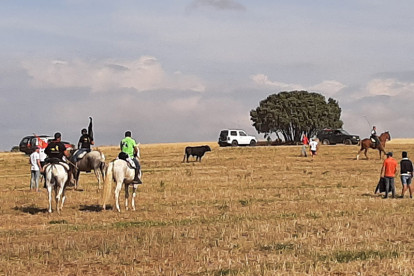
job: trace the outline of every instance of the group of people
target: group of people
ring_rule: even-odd
[[[314,160],[314,156],[317,155],[318,146],[318,142],[316,138],[312,138],[309,140],[305,133],[302,139],[302,156],[307,157],[307,151],[306,149],[309,144],[310,152],[312,157],[312,161]]]
[[[62,143],[62,135],[58,132],[54,134],[54,139],[47,144],[42,142],[38,136],[39,143],[35,146],[34,151],[30,156],[31,173],[30,190],[38,192],[39,190],[39,184],[40,174],[44,173],[46,165],[50,163],[57,163],[62,162],[67,163],[72,166],[76,166],[76,163],[80,155],[85,152],[91,152],[91,146],[95,144],[91,133],[86,129],[81,129],[81,136],[78,143],[78,149],[71,157],[64,143]],[[138,160],[136,157],[138,150],[136,141],[131,138],[131,131],[125,131],[125,137],[120,144],[121,158],[130,163],[135,170],[135,177],[132,184],[143,184],[139,177],[140,165]],[[71,178],[70,176],[68,181],[69,183]],[[71,175],[70,171],[67,172]]]
[[[66,148],[65,144],[61,141],[62,137],[61,133],[58,132],[54,134],[54,139],[48,143],[41,142],[40,138],[37,138],[39,141],[38,145],[35,146],[34,151],[30,156],[31,171],[31,175],[30,190],[39,191],[39,184],[40,174],[44,173],[44,169],[47,164],[52,163],[57,163],[61,162],[68,163],[70,155]],[[78,151],[73,155],[72,160],[76,164],[77,157],[80,153],[85,152],[91,152],[91,145],[94,145],[94,141],[89,136],[86,129],[81,130],[82,135],[79,140],[78,145]]]
[[[393,157],[393,153],[388,151],[387,157],[383,164],[380,176],[382,181],[384,181],[385,190],[385,194],[384,198],[388,198],[390,190],[393,198],[395,198],[395,177],[397,173],[397,169],[398,165],[397,161]],[[413,190],[411,185],[413,176],[413,172],[414,170],[412,161],[408,157],[407,151],[402,151],[402,158],[400,162],[400,177],[402,185],[402,190],[400,198],[404,198],[406,191],[409,190],[410,198],[414,197],[413,196]]]

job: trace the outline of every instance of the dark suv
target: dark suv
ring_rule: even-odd
[[[342,144],[349,145],[358,144],[361,138],[357,135],[352,135],[350,134],[346,131],[342,129],[325,129],[318,131],[318,132],[316,136],[322,144],[326,145],[344,143]]]

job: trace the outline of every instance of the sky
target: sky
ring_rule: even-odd
[[[118,145],[126,130],[131,130],[133,138],[142,143],[156,143],[217,141],[220,129],[241,128],[263,140],[252,126],[249,114],[268,95],[282,91],[305,90],[319,93],[339,101],[345,130],[363,137],[369,137],[371,125],[376,125],[379,133],[388,130],[392,137],[413,137],[410,120],[414,113],[413,107],[414,101],[414,30],[414,1],[353,0],[343,1],[321,0],[293,0],[289,1],[269,0],[160,0],[156,1],[122,0],[117,1],[107,0],[16,0],[0,2],[0,117],[0,150],[9,150],[25,136],[33,133],[53,135],[57,131],[61,132],[64,141],[76,143],[80,136],[81,129],[87,127],[89,115],[93,117],[96,145]]]

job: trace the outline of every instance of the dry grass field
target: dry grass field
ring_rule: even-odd
[[[137,211],[125,211],[122,191],[121,213],[111,210],[101,211],[98,207],[101,195],[97,191],[97,182],[93,174],[81,174],[80,185],[84,191],[67,190],[67,198],[62,214],[47,214],[47,194],[44,188],[40,193],[29,192],[30,169],[27,156],[19,153],[0,153],[0,275],[414,275],[414,254],[413,199],[384,199],[373,193],[379,177],[381,165],[377,152],[369,151],[370,160],[355,160],[358,146],[322,146],[314,162],[307,158],[299,157],[301,146],[220,148],[214,143],[208,143],[213,151],[206,154],[201,163],[182,163],[185,145],[202,145],[206,143],[183,143],[175,144],[141,145],[141,163],[144,175],[137,197]],[[386,146],[400,159],[401,151],[407,150],[414,159],[414,144],[393,142]],[[102,147],[109,161],[117,155],[116,147]],[[396,179],[397,195],[401,192],[400,180]]]

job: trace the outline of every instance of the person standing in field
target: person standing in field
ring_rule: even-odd
[[[411,184],[414,170],[412,161],[408,159],[406,150],[405,152],[404,150],[402,153],[402,159],[400,162],[400,170],[401,182],[403,186],[402,191],[400,198],[404,198],[404,195],[408,188],[410,194],[410,198],[412,198],[412,188]]]
[[[305,157],[307,157],[307,153],[306,148],[309,143],[309,139],[307,138],[306,134],[303,135],[302,144],[302,151],[301,155]]]
[[[386,194],[385,194],[384,198],[388,198],[388,194],[389,188],[391,188],[392,194],[392,198],[395,198],[395,175],[397,172],[397,167],[398,165],[396,160],[392,157],[393,153],[391,152],[386,153],[387,157],[387,158],[384,162],[381,171],[381,177],[384,178]]]
[[[314,159],[314,157],[317,153],[318,146],[318,142],[314,139],[311,139],[310,143],[309,144],[311,154],[312,158],[312,162]]]
[[[30,156],[31,172],[30,191],[35,190],[37,193],[39,190],[39,183],[40,173],[42,170],[42,166],[40,161],[39,146],[38,148],[36,145],[35,150]]]

